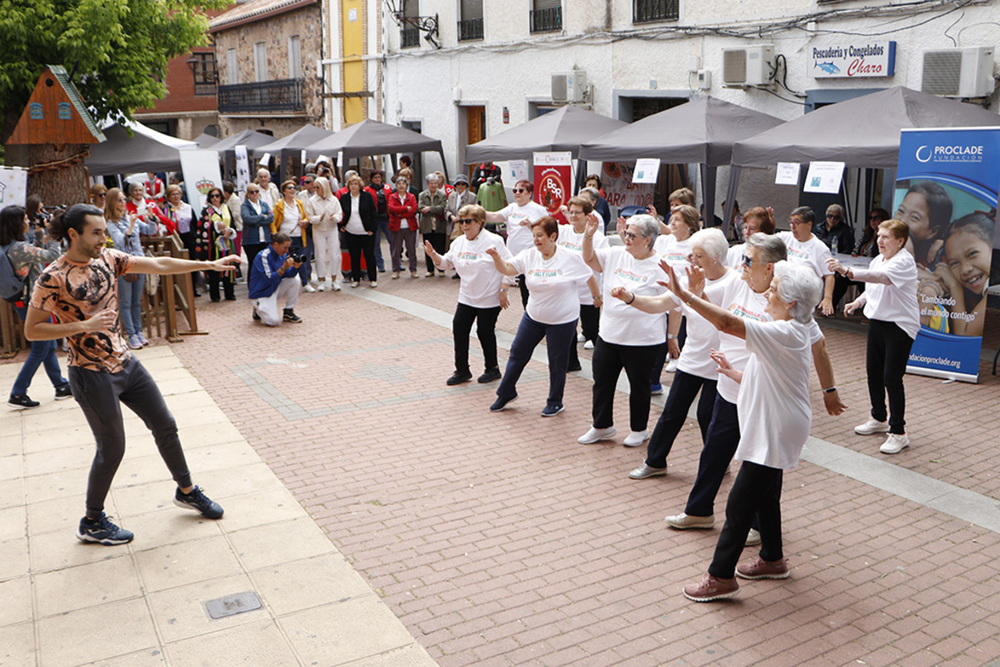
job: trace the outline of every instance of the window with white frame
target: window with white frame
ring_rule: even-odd
[[[268,73],[267,50],[265,42],[258,42],[254,44],[254,58],[255,82],[263,82],[268,80]]]
[[[288,39],[289,78],[296,79],[302,78],[303,74],[301,51],[301,41],[299,35],[291,35]]]
[[[239,74],[238,67],[237,52],[235,48],[229,48],[226,53],[226,77],[228,85],[235,85],[239,83]]]

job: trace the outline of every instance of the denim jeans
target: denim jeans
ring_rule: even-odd
[[[29,354],[22,367],[15,381],[11,391],[11,395],[25,395],[39,366],[44,365],[47,374],[52,384],[56,388],[66,386],[69,382],[62,376],[57,356],[57,341],[52,340],[44,341],[31,341]],[[23,323],[26,318],[26,307],[16,306],[15,308]]]
[[[386,218],[378,221],[376,231],[374,235],[374,252],[377,269],[380,272],[385,270],[385,266],[382,251],[382,237],[384,237],[391,247],[392,240],[389,229],[389,220]]]
[[[118,283],[121,321],[126,336],[130,336],[141,332],[142,326],[142,299],[145,282],[145,275],[139,273],[139,279],[135,282],[129,282],[122,277],[118,277]]]

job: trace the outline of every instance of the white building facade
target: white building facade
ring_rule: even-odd
[[[534,118],[553,106],[554,75],[573,73],[567,97],[603,115],[631,122],[704,93],[788,120],[823,105],[898,85],[968,100],[995,111],[999,108],[994,54],[1000,5],[996,0],[890,2],[883,0],[814,1],[810,0],[383,0],[382,116],[385,122],[412,127],[443,141],[450,175],[463,168],[465,146]],[[428,156],[427,168],[434,170],[436,157]],[[725,175],[720,173],[720,189],[724,189]],[[557,90],[566,79],[556,78]]]

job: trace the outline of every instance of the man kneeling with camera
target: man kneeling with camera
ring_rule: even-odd
[[[281,322],[302,323],[302,319],[293,312],[302,287],[297,275],[304,259],[301,255],[289,254],[291,239],[286,233],[275,233],[272,238],[270,245],[258,254],[255,258],[249,281],[249,296],[254,305],[253,319],[269,326],[278,326]],[[279,314],[279,300],[284,300],[284,310]]]

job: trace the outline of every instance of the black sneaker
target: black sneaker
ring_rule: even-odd
[[[284,309],[283,314],[283,321],[293,323],[301,323],[304,321],[300,317],[295,314],[293,310],[289,309]]]
[[[63,386],[55,388],[55,400],[58,401],[67,399],[72,398],[72,392],[70,387],[68,384]]]
[[[501,379],[501,373],[498,368],[493,368],[484,372],[477,380],[478,383],[488,383],[497,380]]]
[[[553,417],[565,410],[563,404],[547,404],[545,408],[541,412],[541,417]]]
[[[8,405],[13,408],[20,410],[38,407],[40,403],[29,398],[26,394],[18,395],[11,394],[8,401]]]
[[[253,321],[261,321],[261,318],[258,313],[256,309],[254,308],[252,312],[252,317]]]
[[[134,534],[114,524],[106,514],[102,513],[98,519],[90,520],[86,516],[81,519],[76,537],[83,542],[100,544],[110,546],[129,543],[133,540]]]
[[[456,371],[447,379],[446,384],[449,386],[453,386],[471,381],[472,375],[470,371],[466,370],[467,371]]]
[[[188,494],[183,493],[179,487],[175,493],[174,504],[180,507],[197,511],[207,518],[214,519],[220,519],[223,515],[224,511],[219,504],[209,499],[199,487],[195,486],[193,490]]]
[[[489,408],[491,412],[497,412],[502,411],[511,403],[517,399],[518,395],[515,393],[513,397],[507,398],[502,398],[498,397],[494,403]]]

